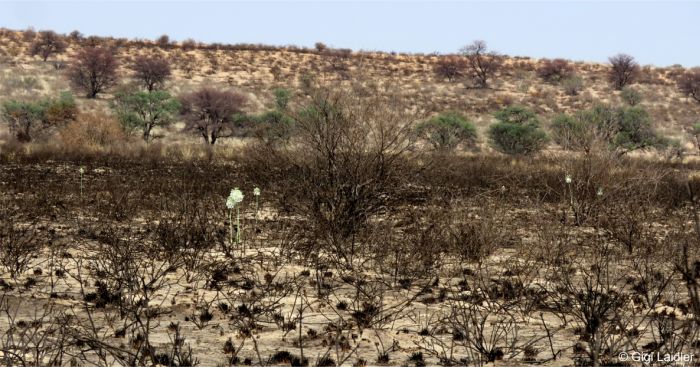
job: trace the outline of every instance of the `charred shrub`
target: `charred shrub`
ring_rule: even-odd
[[[349,261],[357,243],[356,236],[365,225],[368,219],[385,207],[396,193],[405,175],[404,156],[411,144],[413,118],[404,114],[396,105],[388,105],[377,96],[364,97],[350,91],[333,91],[321,89],[314,92],[310,103],[298,107],[292,114],[294,121],[294,132],[289,144],[271,145],[258,145],[247,152],[247,172],[254,172],[254,180],[258,182],[273,182],[285,202],[281,205],[307,219],[306,224],[319,241],[330,248],[344,260]],[[391,99],[389,103],[399,103],[398,99]]]
[[[41,248],[37,237],[36,228],[31,225],[22,225],[16,224],[10,219],[0,218],[4,220],[0,224],[0,266],[9,273],[11,278],[15,278],[25,272],[28,268],[32,259],[37,256]]]

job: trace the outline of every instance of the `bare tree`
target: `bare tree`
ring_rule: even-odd
[[[170,46],[171,44],[171,42],[169,37],[167,34],[163,34],[156,40],[156,44],[160,47],[162,48],[166,48]]]
[[[73,30],[75,31],[70,32],[68,36],[69,39],[73,42],[79,42],[84,39],[84,35],[79,31],[77,30]]]
[[[59,35],[52,31],[40,31],[38,39],[37,37],[30,47],[29,51],[32,56],[39,55],[45,62],[53,54],[63,53],[66,49],[66,44]]]
[[[434,70],[438,77],[444,79],[448,79],[449,82],[453,82],[457,78],[463,75],[464,71],[466,67],[466,63],[464,59],[460,57],[454,56],[442,56],[438,61],[436,65]]]
[[[319,52],[323,52],[328,48],[327,45],[322,42],[316,42],[314,46],[318,53]]]
[[[478,39],[471,44],[464,47],[460,50],[467,60],[467,67],[471,76],[476,81],[478,88],[488,88],[488,80],[492,78],[500,67],[501,65],[501,61],[499,56],[496,52],[488,51],[486,43]]]
[[[136,59],[132,68],[135,72],[134,77],[139,81],[142,86],[150,92],[151,91],[162,88],[165,82],[171,75],[171,70],[169,61],[163,58],[157,57],[149,57],[141,56]]]
[[[693,98],[695,101],[700,103],[700,68],[696,67],[688,71],[682,75],[678,81],[678,87],[681,93],[686,96]]]
[[[633,83],[641,72],[639,66],[632,56],[625,54],[619,54],[608,58],[611,65],[609,73],[609,79],[615,89],[620,90],[627,85]]]
[[[28,27],[22,34],[22,38],[25,42],[29,42],[34,40],[36,38],[37,34],[37,33],[33,27]]]
[[[212,89],[214,88],[205,87],[197,91],[192,92],[181,97],[182,108],[181,112],[186,121],[186,129],[201,135],[206,144],[214,145],[218,138],[231,136],[231,131],[234,114],[241,113],[242,109],[246,102],[245,96],[239,93],[231,91]]]
[[[85,92],[87,98],[94,98],[100,93],[117,84],[118,80],[117,69],[119,65],[118,61],[111,49],[99,47],[86,47],[77,53],[73,60],[72,65],[69,67],[67,75],[74,87]]]

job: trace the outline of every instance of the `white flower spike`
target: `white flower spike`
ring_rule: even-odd
[[[253,191],[253,195],[257,197],[258,196],[260,196],[261,192],[261,190],[257,187],[255,187]]]
[[[226,205],[228,209],[233,209],[239,203],[243,201],[244,196],[242,192],[242,191],[237,188],[234,188],[230,193],[226,201]]]
[[[79,169],[79,173],[82,174],[84,174],[85,170],[84,167],[80,167]]]
[[[571,184],[572,180],[572,179],[570,175],[566,175],[565,177],[565,181],[567,184]]]
[[[597,196],[602,197],[603,195],[603,190],[602,188],[598,188],[597,192]]]

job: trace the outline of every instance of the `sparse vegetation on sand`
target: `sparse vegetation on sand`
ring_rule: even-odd
[[[1,113],[5,133],[0,149],[0,364],[11,366],[276,366],[574,365],[578,366],[637,365],[625,358],[635,355],[692,355],[700,353],[700,235],[698,162],[676,137],[693,146],[699,134],[698,119],[685,121],[681,111],[696,111],[693,70],[645,68],[620,55],[613,61],[627,61],[624,69],[558,60],[537,62],[490,53],[480,41],[449,57],[354,52],[329,48],[321,42],[313,49],[173,43],[166,35],[155,42],[5,31],[0,36],[3,61]],[[90,65],[102,67],[106,82],[75,82],[78,75],[89,75]],[[576,78],[581,81],[578,95],[562,88]],[[34,82],[15,70],[36,69]],[[280,61],[279,52],[304,62]],[[71,88],[78,94],[58,94]]]

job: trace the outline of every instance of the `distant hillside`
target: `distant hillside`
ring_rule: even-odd
[[[155,54],[173,61],[174,76],[167,88],[176,95],[205,84],[236,89],[247,94],[251,101],[249,109],[253,112],[262,110],[273,103],[271,91],[276,86],[298,91],[305,80],[328,81],[347,83],[369,83],[394,87],[415,110],[431,113],[447,110],[461,111],[474,121],[481,133],[492,120],[492,112],[508,104],[522,104],[535,110],[546,123],[556,114],[587,108],[597,103],[623,104],[620,93],[611,87],[607,79],[608,64],[571,62],[574,72],[583,81],[579,95],[568,95],[561,83],[547,83],[536,72],[544,60],[503,56],[503,66],[492,81],[489,89],[476,89],[463,77],[450,82],[437,76],[434,70],[441,55],[414,55],[329,49],[320,44],[314,49],[291,47],[273,47],[257,45],[241,45],[199,44],[193,41],[175,43],[165,40],[149,41],[86,37],[75,34],[64,37],[69,46],[65,53],[50,57],[47,63],[29,55],[28,49],[35,35],[26,31],[0,30],[0,99],[50,95],[70,88],[60,69],[77,49],[86,44],[101,44],[116,47],[123,71],[124,82],[128,82],[129,66],[138,55]],[[675,80],[685,70],[680,67],[660,68],[643,65],[640,80],[631,86],[642,96],[641,105],[650,112],[659,131],[669,137],[680,139],[690,147],[691,141],[686,132],[689,127],[700,120],[700,105],[678,93]],[[80,99],[81,108],[105,109],[109,95],[93,100]]]

